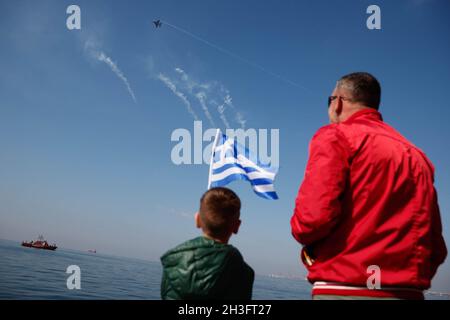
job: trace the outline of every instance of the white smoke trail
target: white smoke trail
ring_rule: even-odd
[[[128,80],[123,73],[118,67],[117,64],[112,61],[111,58],[102,52],[95,52],[94,54],[97,60],[106,63],[119,79],[121,79],[125,85],[128,91],[135,103],[137,103],[137,101],[134,93],[130,85]]]
[[[174,94],[180,98],[187,108],[188,112],[193,116],[195,120],[199,120],[196,114],[192,108],[191,104],[185,95],[177,89],[175,84],[166,76],[161,73],[158,75],[158,79],[162,81]]]
[[[210,103],[217,105],[217,109],[219,116],[226,128],[231,128],[230,124],[225,114],[227,107],[235,113],[235,120],[243,130],[245,127],[246,121],[241,113],[237,111],[233,103],[230,93],[222,84],[214,82],[203,83],[199,83],[195,81],[182,69],[178,67],[174,70],[179,74],[181,79],[184,83],[189,93],[196,96],[205,112],[206,117],[213,123],[212,118],[206,104],[208,97],[206,93],[207,91],[208,95],[219,96],[223,101],[223,103],[219,105],[215,99],[211,99]],[[195,90],[200,90],[196,95],[194,92]]]
[[[178,27],[166,21],[161,20],[163,24],[167,25],[172,28],[189,36],[229,56],[236,59],[265,73],[293,86],[300,88],[304,90],[308,90],[307,88],[282,76],[275,73],[267,69],[262,66],[244,58],[230,51],[225,49],[202,38],[180,27]]]
[[[191,94],[195,88],[199,88],[202,90],[207,90],[211,89],[212,85],[212,83],[199,83],[191,79],[191,77],[182,69],[178,67],[174,69],[176,70],[175,71],[180,74],[181,79],[184,81],[188,89]]]
[[[195,88],[198,84],[194,81],[190,79],[190,78],[184,70],[178,67],[174,69],[179,75],[180,73],[180,77],[186,87],[189,94],[193,94],[194,87]]]
[[[205,92],[200,92],[196,94],[195,95],[195,96],[198,100],[206,116],[213,128],[217,128],[216,127],[215,123],[210,113],[206,103],[207,96],[206,96]]]
[[[213,127],[216,127],[215,123],[208,108],[207,103],[208,97],[205,91],[209,91],[211,84],[201,84],[191,79],[188,75],[183,69],[179,68],[175,68],[175,71],[180,74],[181,79],[185,84],[189,93],[195,96],[199,102],[204,112],[206,117],[210,122]],[[200,89],[200,92],[194,93],[194,89]]]
[[[232,101],[232,98],[228,90],[221,88],[225,93],[224,104],[230,107],[235,113],[235,120],[238,122],[242,129],[245,129],[246,121],[243,116],[239,111],[237,111]]]
[[[187,82],[188,80],[189,82],[189,77],[184,70],[178,67],[174,69],[176,70],[175,71],[181,75],[182,80]]]
[[[230,125],[224,113],[226,106],[225,108],[225,104],[222,104],[218,106],[217,109],[218,112],[222,121],[227,129],[231,128],[230,127]]]

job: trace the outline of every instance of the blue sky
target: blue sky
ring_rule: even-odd
[[[239,128],[238,114],[248,128],[280,128],[280,168],[275,185],[280,201],[266,201],[256,196],[246,182],[235,182],[230,185],[240,196],[243,202],[241,231],[231,240],[258,273],[306,274],[298,259],[299,245],[291,238],[289,221],[306,162],[309,140],[317,129],[328,122],[326,100],[339,76],[355,71],[368,71],[378,77],[383,89],[381,109],[384,119],[424,151],[436,166],[436,180],[446,241],[450,244],[450,192],[449,105],[450,79],[449,2],[444,0],[355,1],[76,1],[81,8],[81,30],[69,31],[66,27],[68,1],[1,1],[0,8],[0,238],[17,240],[32,239],[41,233],[62,247],[84,250],[95,248],[98,252],[142,258],[157,261],[162,253],[180,242],[197,235],[192,218],[207,183],[208,165],[174,165],[169,157],[175,143],[170,140],[171,132],[179,127],[193,130],[193,117],[184,103],[158,76],[162,74],[177,85],[206,129],[209,122],[194,91],[202,86],[208,95],[208,109],[215,123],[223,125],[213,101],[220,102],[227,92],[235,107],[224,110],[231,127]],[[369,31],[366,27],[366,7],[375,3],[381,7],[382,30]],[[433,282],[433,289],[450,291],[450,262],[448,258]],[[155,30],[151,21],[157,17],[233,53],[225,53],[167,25]],[[190,78],[185,82],[176,68],[182,69]]]

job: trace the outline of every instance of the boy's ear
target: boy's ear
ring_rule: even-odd
[[[197,228],[201,228],[201,221],[200,217],[199,212],[196,212],[195,215],[194,220],[195,218],[195,224]]]
[[[237,234],[239,230],[239,228],[241,224],[241,220],[240,219],[236,221],[233,227],[232,232],[235,234]]]

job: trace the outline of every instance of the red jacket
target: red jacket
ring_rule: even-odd
[[[442,228],[436,190],[434,188],[434,167],[424,153],[383,121],[380,113],[373,109],[363,109],[341,123],[324,126],[315,134],[310,144],[309,157],[303,182],[297,196],[295,210],[291,220],[292,233],[296,240],[305,246],[314,260],[312,266],[306,266],[309,272],[308,280],[312,282],[323,281],[365,287],[370,274],[366,269],[373,264],[379,266],[381,271],[381,288],[398,287],[427,289],[440,264],[446,259],[447,251],[442,235]]]

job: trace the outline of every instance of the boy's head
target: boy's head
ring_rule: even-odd
[[[227,243],[232,233],[237,233],[241,222],[240,219],[240,215],[241,203],[239,198],[231,189],[220,187],[212,188],[205,192],[201,198],[199,211],[195,217],[197,227],[202,229],[204,234],[214,239]]]

